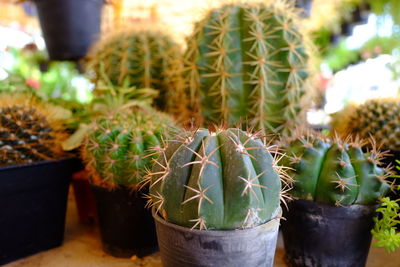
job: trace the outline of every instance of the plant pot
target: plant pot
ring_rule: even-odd
[[[36,162],[36,163],[4,167],[0,168],[0,265],[42,251],[59,246],[63,241],[67,200],[69,185],[72,173],[78,168],[77,160],[73,159],[64,159],[63,160]]]
[[[163,266],[168,267],[197,267],[216,266],[220,267],[247,266],[273,266],[274,257],[277,239],[279,223],[279,219],[277,218],[256,227],[240,230],[200,230],[187,228],[170,223],[161,218],[158,214],[152,213],[155,219],[158,239]]]
[[[102,187],[92,185],[92,189],[96,200],[96,206],[101,238],[104,252],[116,257],[130,257],[134,255],[141,257],[148,255],[158,250],[156,233],[153,219],[150,210],[145,208],[146,201],[143,197],[147,190],[133,191],[127,188],[117,188],[111,191]]]
[[[326,266],[333,267],[350,267],[365,266],[370,246],[372,236],[370,231],[373,227],[373,218],[376,214],[374,210],[378,207],[374,205],[355,205],[344,207],[339,207],[303,200],[296,200],[289,203],[289,211],[283,212],[286,219],[282,221],[282,227],[283,237],[286,253],[285,258],[289,266],[305,266],[310,267],[315,266],[322,267]]]
[[[92,224],[96,222],[96,203],[94,195],[92,191],[91,186],[89,180],[89,176],[86,170],[82,170],[72,175],[72,185],[75,198],[75,202],[76,204],[80,222],[84,224]]]
[[[100,34],[101,11],[104,0],[33,0],[36,5],[38,11],[39,19],[49,56],[51,60],[77,60],[84,57],[92,43],[97,40]]]

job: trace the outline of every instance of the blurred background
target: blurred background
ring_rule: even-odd
[[[311,37],[315,47],[315,55],[312,62],[315,72],[314,85],[316,93],[312,104],[313,108],[308,114],[308,119],[311,124],[325,124],[329,122],[329,115],[340,110],[349,103],[362,103],[370,98],[398,96],[400,84],[400,0],[294,0],[302,13],[304,28]],[[0,90],[16,90],[30,88],[45,98],[84,103],[91,101],[91,91],[94,86],[83,73],[82,59],[64,60],[50,60],[41,31],[36,5],[30,1],[0,0]],[[107,0],[102,7],[99,40],[112,30],[131,24],[146,22],[151,24],[161,22],[169,32],[173,34],[177,42],[183,46],[185,37],[191,33],[193,23],[211,6],[216,5],[221,1],[189,0]],[[78,13],[76,19],[80,18]]]

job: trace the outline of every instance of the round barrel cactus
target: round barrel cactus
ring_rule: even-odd
[[[308,58],[305,37],[300,31],[301,23],[296,16],[292,6],[283,1],[270,1],[270,4],[258,3],[250,3],[228,4],[212,10],[199,22],[195,26],[193,35],[189,38],[186,52],[184,56],[186,88],[187,92],[190,97],[190,105],[194,112],[200,112],[206,123],[218,124],[222,121],[230,126],[234,126],[240,122],[245,121],[251,125],[268,133],[282,133],[287,134],[293,126],[302,122],[304,118],[302,110],[301,100],[306,90],[308,74]]]
[[[258,137],[238,129],[217,130],[213,132],[203,129],[186,133],[177,140],[168,142],[149,175],[150,183],[150,204],[165,220],[181,226],[203,229],[235,229],[252,227],[263,223],[276,217],[280,210],[281,185],[280,175],[281,171],[268,149]]]
[[[171,118],[165,114],[156,111],[152,109],[146,110],[142,109],[124,114],[118,113],[110,117],[102,117],[97,119],[93,126],[93,130],[88,136],[82,151],[82,156],[91,175],[93,183],[100,186],[111,188],[121,186],[129,187],[130,186],[135,187],[141,182],[145,174],[145,170],[151,167],[152,161],[158,154],[156,153],[163,141],[175,127]]]
[[[101,79],[104,75],[115,85],[130,87],[134,86],[138,88],[152,88],[158,90],[158,95],[155,100],[155,107],[163,111],[176,114],[182,111],[182,107],[185,99],[181,89],[181,85],[182,79],[180,73],[182,61],[182,54],[180,46],[174,42],[172,38],[160,30],[154,27],[145,27],[139,25],[136,27],[130,27],[121,31],[114,32],[96,44],[89,54],[90,61],[88,65],[96,74],[96,79]],[[104,93],[95,90],[94,93],[99,94]]]
[[[36,101],[32,96],[15,94],[16,95],[1,94],[0,99],[0,166],[22,164],[30,163],[38,161],[60,159],[64,154],[60,143],[67,137],[59,115],[61,110],[52,105]]]
[[[312,133],[302,133],[285,140],[283,147],[286,151],[287,156],[281,162],[282,165],[290,167],[287,173],[294,179],[293,188],[290,193],[293,197],[313,201],[329,204],[341,205],[364,204],[373,204],[386,193],[390,186],[386,180],[391,174],[390,170],[379,167],[381,159],[384,155],[374,148],[368,152],[364,153],[362,149],[363,142],[359,140],[354,141],[342,140],[339,138],[331,139]]]

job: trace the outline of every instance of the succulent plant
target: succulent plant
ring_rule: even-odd
[[[299,30],[301,24],[296,15],[293,6],[284,1],[268,1],[268,4],[260,3],[250,3],[228,4],[212,10],[199,22],[195,26],[193,35],[189,38],[186,52],[184,56],[186,89],[190,97],[190,105],[194,113],[200,112],[207,123],[218,124],[222,121],[230,126],[234,125],[245,120],[251,125],[268,133],[288,133],[290,128],[304,120],[301,104],[301,100],[307,87],[308,69],[308,58],[305,37]]]
[[[160,110],[175,114],[181,113],[184,105],[184,96],[181,92],[182,86],[178,86],[182,81],[180,73],[180,66],[182,63],[182,53],[179,45],[173,41],[171,37],[166,34],[159,29],[154,27],[148,27],[138,26],[134,28],[130,28],[115,32],[95,45],[89,55],[90,61],[88,65],[96,74],[96,79],[100,80],[106,75],[114,85],[121,85],[125,84],[139,88],[152,88],[158,90],[159,93],[154,103],[156,107]],[[104,94],[104,91],[94,90],[94,94]]]
[[[88,135],[82,151],[82,157],[86,163],[86,167],[91,174],[92,182],[97,185],[109,188],[114,188],[119,186],[132,187],[136,187],[142,180],[145,174],[145,170],[151,167],[152,161],[158,155],[152,150],[157,150],[163,141],[175,127],[172,119],[167,115],[149,108],[138,107],[133,112],[124,112],[117,113],[111,116],[104,116],[97,119],[92,127],[93,129]]]
[[[64,154],[61,147],[61,142],[67,137],[64,131],[63,122],[64,116],[62,113],[66,111],[52,105],[40,102],[30,95],[14,93],[13,95],[9,94],[0,94],[0,166],[22,164],[30,163],[38,161],[60,159]]]
[[[150,187],[149,205],[154,207],[155,211],[168,221],[181,226],[203,229],[234,229],[252,227],[263,223],[276,217],[279,211],[280,201],[282,197],[280,176],[282,172],[271,155],[267,146],[261,141],[257,135],[231,128],[226,130],[217,129],[214,133],[204,129],[185,133],[177,140],[168,142],[164,148],[149,175]]]
[[[358,106],[350,105],[334,116],[332,124],[333,128],[342,136],[351,135],[357,135],[363,138],[374,137],[379,145],[386,149],[399,150],[400,148],[400,99],[392,98],[393,99],[387,98],[383,99],[372,99],[367,101],[363,104]]]
[[[359,139],[350,140],[349,138],[343,140],[338,137],[331,139],[318,134],[309,132],[305,133],[298,133],[290,138],[286,138],[282,144],[282,148],[286,150],[286,156],[281,162],[282,165],[290,167],[286,173],[294,179],[293,188],[290,193],[295,198],[303,199],[322,203],[339,205],[366,204],[373,204],[386,193],[390,186],[386,180],[391,174],[390,170],[379,167],[384,154],[378,151],[375,145],[371,145],[374,148],[364,154],[362,147],[366,142]]]

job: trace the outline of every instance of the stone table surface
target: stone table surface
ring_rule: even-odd
[[[4,267],[21,267],[25,266],[34,267],[93,267],[103,267],[107,266],[120,267],[128,266],[133,267],[139,266],[144,267],[162,267],[159,252],[142,259],[136,258],[126,259],[116,258],[106,254],[102,251],[98,228],[93,225],[83,225],[79,221],[72,191],[69,196],[65,234],[65,239],[62,246],[4,265]],[[367,267],[400,267],[400,252],[388,254],[381,248],[371,247],[367,263]],[[274,266],[280,267],[286,266],[283,259],[284,255],[284,251],[281,237],[276,251]]]

